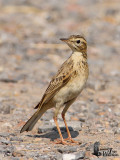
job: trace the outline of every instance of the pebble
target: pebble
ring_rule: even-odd
[[[14,151],[12,154],[13,157],[23,157],[24,155],[25,154],[18,152],[20,151]]]
[[[80,148],[82,148],[86,146],[87,144],[88,143],[84,143],[80,145]]]
[[[56,155],[56,159],[54,160],[63,160],[63,155],[62,154],[58,152]]]
[[[16,157],[12,157],[12,159],[10,160],[20,160],[20,158]],[[21,158],[21,160],[22,160],[22,159]]]
[[[75,158],[75,154],[63,154],[63,160],[75,160],[76,156]]]
[[[14,147],[12,146],[7,147],[4,151],[5,155],[8,156],[12,155],[13,151],[14,151]]]
[[[61,153],[67,153],[76,152],[78,147],[76,146],[69,146],[62,148],[58,148],[58,151]]]
[[[107,98],[103,97],[99,97],[98,99],[98,103],[103,104],[105,104],[109,102],[109,100]]]
[[[10,114],[11,108],[11,106],[7,104],[1,104],[0,102],[0,113],[5,114]]]
[[[6,144],[6,145],[11,144],[11,142],[5,139],[2,139],[1,141],[0,139],[1,143]]]
[[[38,127],[38,133],[42,133],[49,132],[54,130],[54,126],[46,125]]]
[[[85,122],[85,119],[83,118],[79,118],[79,121],[84,122]]]
[[[85,152],[83,151],[79,151],[78,153],[72,154],[63,154],[63,160],[75,160],[84,159],[85,155]]]
[[[13,127],[12,126],[11,123],[7,122],[2,125],[2,126],[9,129]]]
[[[75,160],[84,159],[85,155],[85,152],[83,151],[79,151],[75,156]]]
[[[116,128],[118,129],[115,129],[114,134],[120,134],[120,128]]]
[[[120,140],[117,140],[114,142],[119,143],[120,143]]]
[[[16,136],[15,137],[11,137],[10,140],[11,141],[17,141],[22,142],[23,140],[23,139]]]
[[[0,137],[9,137],[10,133],[4,132],[2,133],[0,133]]]

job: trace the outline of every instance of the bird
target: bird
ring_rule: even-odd
[[[38,109],[37,110],[33,115],[25,124],[22,128],[20,132],[21,133],[25,131],[31,131],[37,122],[45,112],[49,109],[54,108],[53,117],[55,123],[60,137],[60,139],[56,139],[55,143],[60,144],[66,145],[70,144],[68,142],[72,143],[76,143],[78,141],[73,140],[66,122],[65,115],[68,109],[76,99],[81,92],[85,87],[88,78],[89,72],[89,70],[87,60],[87,42],[85,38],[83,36],[79,35],[71,35],[67,38],[61,38],[60,40],[64,42],[71,48],[72,52],[71,56],[62,64],[60,68],[57,72],[52,78],[41,100],[34,109]],[[67,140],[63,138],[57,119],[59,113],[62,107],[63,109],[61,115],[63,119],[66,129],[68,136]]]

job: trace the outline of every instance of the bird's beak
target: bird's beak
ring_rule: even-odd
[[[67,44],[68,40],[67,38],[66,38],[62,38],[59,40],[66,42]]]

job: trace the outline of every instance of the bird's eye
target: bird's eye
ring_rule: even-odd
[[[80,42],[80,40],[75,41],[79,44]]]

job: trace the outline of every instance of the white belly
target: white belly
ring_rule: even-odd
[[[62,101],[64,103],[78,96],[84,87],[85,85],[85,81],[84,77],[83,79],[81,79],[78,77],[75,78],[75,79],[67,83],[64,87],[60,89],[58,93],[55,95],[54,100],[55,101],[57,102]]]

